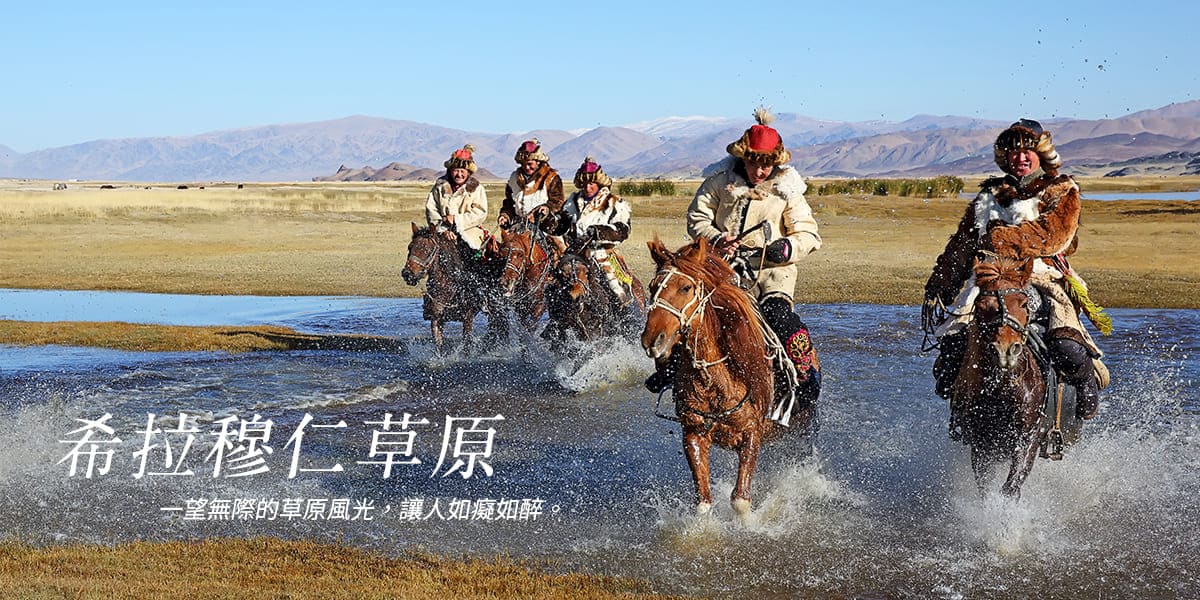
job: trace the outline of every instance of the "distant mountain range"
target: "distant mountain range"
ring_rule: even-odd
[[[602,127],[576,132],[548,130],[503,134],[471,132],[411,121],[353,116],[329,121],[264,126],[212,132],[194,136],[100,140],[21,154],[0,145],[0,177],[146,181],[229,181],[364,180],[430,178],[440,174],[445,157],[466,142],[475,146],[480,179],[507,177],[515,166],[512,157],[520,141],[537,136],[558,170],[569,174],[589,154],[615,177],[698,177],[707,166],[725,157],[725,146],[752,124],[751,118],[669,117],[617,127]],[[1007,122],[965,117],[919,115],[901,122],[879,121],[845,122],[824,120],[783,112],[774,124],[792,151],[792,165],[808,176],[911,176],[996,173],[990,145]],[[1200,99],[1104,120],[1057,119],[1046,122],[1070,172],[1116,176],[1143,172],[1166,173],[1196,172],[1195,153],[1200,152]]]

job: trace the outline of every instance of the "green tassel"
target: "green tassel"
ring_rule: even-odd
[[[1080,281],[1072,275],[1068,274],[1065,277],[1069,294],[1075,302],[1079,304],[1084,313],[1103,335],[1111,334],[1113,327],[1113,321],[1103,308],[1091,300],[1086,289]]]

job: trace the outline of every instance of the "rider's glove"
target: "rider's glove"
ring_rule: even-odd
[[[791,259],[792,249],[789,239],[781,238],[769,244],[766,248],[765,253],[765,257],[768,262],[779,264],[787,263]]]

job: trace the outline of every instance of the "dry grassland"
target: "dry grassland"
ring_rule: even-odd
[[[225,539],[193,542],[135,543],[113,547],[68,545],[40,549],[14,544],[0,545],[0,590],[8,598],[178,598],[201,599],[232,598],[350,599],[398,598],[431,600],[489,598],[602,599],[667,598],[645,592],[638,583],[617,578],[576,574],[552,574],[504,559],[459,561],[417,553],[394,559],[346,547],[303,541]]]
[[[421,288],[404,285],[399,276],[410,234],[409,222],[422,223],[426,184],[312,184],[212,185],[184,190],[116,184],[116,189],[99,189],[98,184],[77,185],[64,192],[0,186],[0,288],[87,289],[212,294],[419,296]],[[924,199],[866,196],[809,197],[822,231],[824,247],[800,263],[801,279],[796,295],[798,302],[852,302],[917,304],[930,267],[957,223],[966,201],[959,199]],[[1200,307],[1200,263],[1191,254],[1200,236],[1200,203],[1153,201],[1085,202],[1080,251],[1072,262],[1087,278],[1099,303],[1116,307]],[[684,216],[689,196],[633,198],[634,232],[622,248],[639,277],[648,278],[653,269],[644,243],[656,233],[671,247],[685,243]],[[1197,189],[1200,178],[1145,178],[1124,183],[1151,189]],[[487,184],[492,224],[501,203],[503,183]],[[1103,181],[1083,180],[1085,191]],[[680,187],[695,189],[695,181]]]

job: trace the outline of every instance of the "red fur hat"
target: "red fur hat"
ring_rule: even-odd
[[[774,117],[766,107],[759,106],[754,113],[757,124],[746,130],[740,139],[727,146],[727,152],[735,157],[754,162],[766,162],[777,166],[787,163],[790,159],[790,154],[786,149],[778,131],[768,126],[774,121]]]
[[[464,147],[453,152],[451,156],[444,164],[447,171],[457,168],[463,168],[467,170],[471,173],[476,173],[477,167],[473,159],[473,155],[474,147],[467,143]]]

